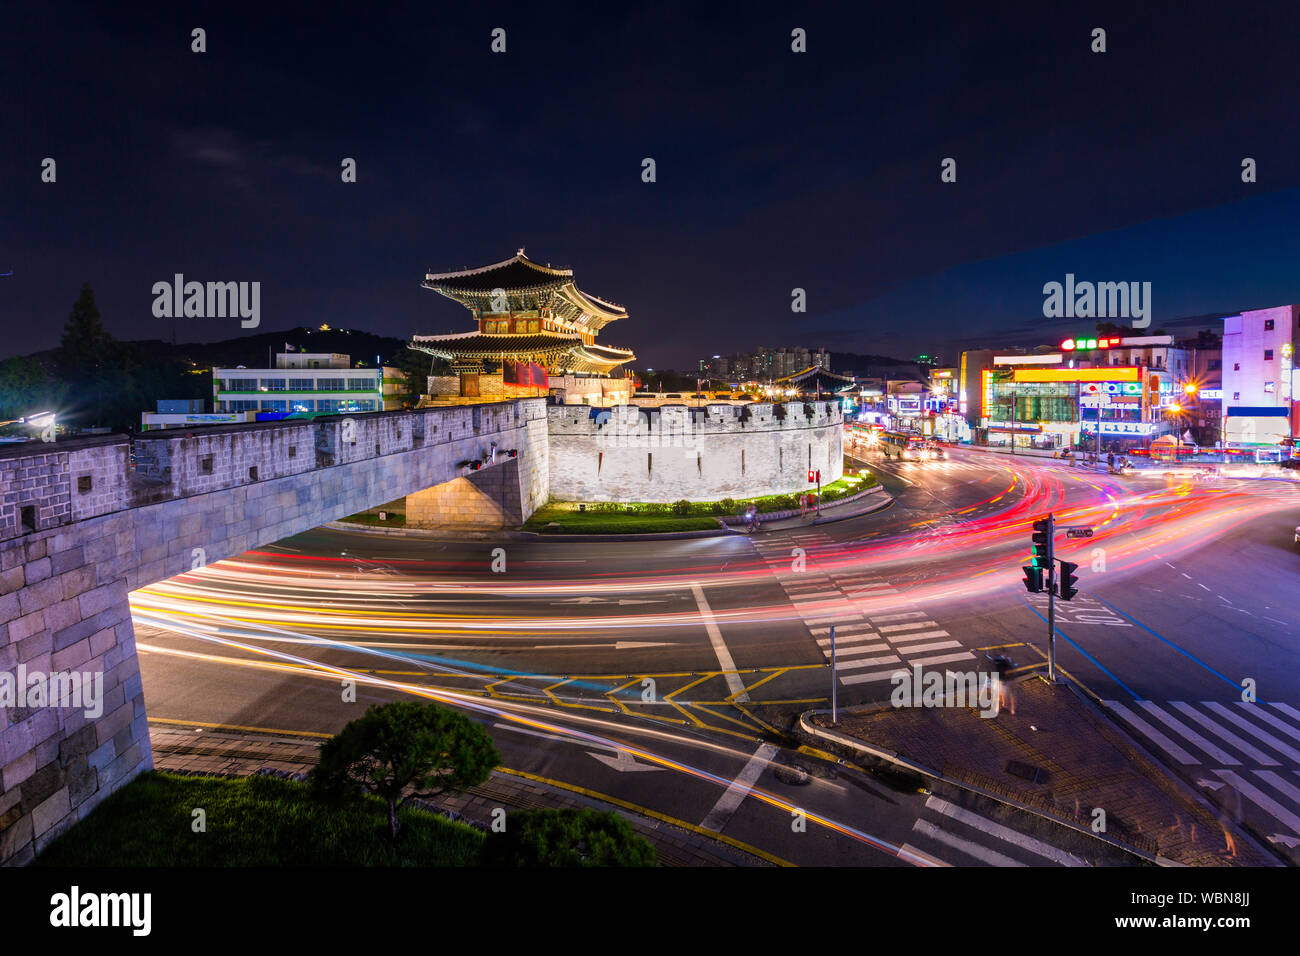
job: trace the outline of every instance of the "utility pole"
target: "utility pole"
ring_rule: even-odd
[[[1031,564],[1026,570],[1026,587],[1033,592],[1039,589],[1045,572],[1048,601],[1048,648],[1049,682],[1055,682],[1055,588],[1056,580],[1054,550],[1055,525],[1053,512],[1046,517],[1033,523]]]

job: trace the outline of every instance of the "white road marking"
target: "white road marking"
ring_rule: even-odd
[[[874,626],[866,621],[859,623],[854,623],[836,626],[837,638],[857,631],[874,632]],[[831,628],[829,627],[810,628],[810,633],[814,635],[829,635]]]
[[[927,617],[927,612],[916,611],[912,612],[893,613],[886,615],[873,615],[872,617],[875,623],[909,619],[910,618]]]
[[[744,691],[743,682],[739,679],[734,662],[715,621],[702,589],[698,583],[692,583],[691,588],[697,602],[701,617],[725,678],[728,688],[735,699],[742,703],[749,702],[749,697]]]
[[[877,666],[881,664],[894,663],[901,663],[900,658],[895,655],[886,655],[886,656],[850,661],[837,661],[836,671],[843,670],[856,669],[864,667]]]
[[[1286,756],[1300,765],[1300,751],[1255,726],[1235,712],[1223,705],[1215,702],[1207,702],[1205,706],[1244,730],[1252,736]]]
[[[1300,817],[1230,770],[1215,770],[1215,773],[1253,803],[1270,814],[1278,821],[1288,826],[1293,834],[1300,834]]]
[[[1215,759],[1230,766],[1240,766],[1240,761],[1200,735],[1195,731],[1183,724],[1171,715],[1166,713],[1156,704],[1150,701],[1137,701],[1136,703],[1180,735],[1211,755]]]
[[[1117,701],[1103,701],[1104,704],[1151,741],[1182,764],[1187,765],[1199,764],[1200,760],[1189,753],[1161,732],[1144,721]]]
[[[1280,703],[1273,703],[1271,706],[1280,711],[1295,719],[1300,720],[1300,712],[1286,704]]]
[[[767,766],[778,748],[771,744],[763,743],[723,794],[701,824],[702,828],[720,832],[751,790],[761,773]]]
[[[841,635],[837,634],[835,642],[837,646],[843,647],[843,646],[862,643],[864,641],[872,641],[879,640],[879,635],[869,632],[865,633],[853,635]],[[828,637],[815,639],[819,646],[825,649],[831,647],[831,639]],[[881,644],[880,647],[888,647],[888,644]]]
[[[912,665],[928,665],[953,662],[963,660],[974,659],[974,655],[968,652],[958,653],[911,660],[908,663]]]
[[[882,634],[891,634],[896,632],[911,631],[927,627],[937,627],[937,622],[930,620],[904,624],[896,624],[881,626],[879,629]]]
[[[881,651],[887,651],[891,649],[888,644],[880,643],[847,648],[841,647],[837,644],[836,653],[837,659],[857,656],[866,653]],[[829,650],[827,647],[826,651],[829,657]]]
[[[959,641],[952,640],[920,645],[910,645],[901,649],[907,653],[917,653],[943,649],[961,646]]]
[[[934,630],[909,634],[895,635],[889,635],[887,639],[896,644],[900,644],[906,642],[939,637],[947,637],[951,635],[945,630]]]
[[[1190,704],[1183,702],[1174,702],[1170,705],[1175,708],[1213,734],[1226,741],[1248,756],[1253,760],[1265,766],[1280,766],[1280,762],[1259,750],[1199,712]]]
[[[890,679],[894,674],[908,675],[909,671],[895,667],[885,670],[847,676],[840,678],[841,682],[846,685],[871,682]]]
[[[930,809],[981,830],[991,835],[1064,866],[1076,867],[1089,866],[1088,862],[1074,855],[988,819],[980,815],[932,795],[926,800],[926,807]]]
[[[1259,719],[1296,740],[1300,740],[1300,731],[1287,724],[1264,709],[1264,705],[1256,703],[1237,702],[1237,706],[1247,710]],[[1272,705],[1277,707],[1280,705]]]
[[[947,833],[928,821],[918,819],[913,827],[913,831],[926,836],[992,866],[1007,867],[1022,867],[1026,865],[1009,857],[965,839]]]
[[[950,867],[953,865],[948,863],[909,844],[903,844],[900,848],[900,857],[905,859],[910,856],[923,861],[933,866],[946,867]]]

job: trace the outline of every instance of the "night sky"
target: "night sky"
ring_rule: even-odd
[[[1084,325],[1042,318],[1043,284],[1070,273],[1095,281],[1151,281],[1154,329],[1177,319],[1296,302],[1300,239],[1300,19],[1288,5],[1122,4],[1061,13],[1054,4],[860,4],[799,10],[749,5],[552,4],[282,6],[6,4],[0,41],[0,274],[0,357],[53,347],[82,282],[91,282],[108,330],[117,337],[204,341],[321,322],[396,336],[466,329],[462,308],[418,286],[424,274],[507,259],[522,245],[533,259],[574,268],[579,286],[629,309],[599,341],[634,349],[644,365],[686,367],[702,356],[773,344],[906,356],[990,344],[1053,342]],[[245,333],[236,319],[155,319],[151,286],[178,273],[199,281],[261,281],[261,328]],[[808,314],[790,312],[791,288],[807,290]],[[1258,160],[1258,183],[1241,182],[1242,157]],[[342,158],[357,159],[358,183],[340,182]],[[1106,28],[1108,53],[1090,52],[1092,28]],[[940,182],[942,158],[957,159],[958,182]],[[793,28],[807,30],[808,53],[790,52]],[[41,183],[42,158],[57,160],[57,183]],[[506,29],[506,54],[490,52],[492,28]],[[207,53],[191,53],[192,28],[206,29]],[[643,158],[657,161],[657,182],[641,182]]]

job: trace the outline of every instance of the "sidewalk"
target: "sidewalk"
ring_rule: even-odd
[[[1094,836],[1148,859],[1175,865],[1210,866],[1281,866],[1278,860],[1155,762],[1071,683],[1050,684],[1038,674],[1010,685],[1015,704],[991,718],[983,718],[975,708],[952,706],[895,708],[888,704],[840,713],[839,724],[831,725],[828,712],[807,712],[800,720],[801,729],[815,737],[872,758],[994,798],[1091,834],[1095,809],[1105,810],[1106,833]]]
[[[420,802],[426,808],[487,830],[494,809],[514,810],[587,808],[617,812],[630,822],[636,832],[653,843],[660,866],[766,866],[771,864],[727,843],[563,787],[513,771],[497,770],[481,787]],[[266,773],[299,779],[317,763],[321,738],[216,730],[153,724],[149,727],[156,771],[235,777]]]

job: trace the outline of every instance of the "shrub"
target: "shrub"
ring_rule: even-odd
[[[614,813],[584,809],[517,811],[507,815],[505,831],[489,833],[484,841],[481,860],[483,866],[522,868],[585,866],[654,866],[656,861],[654,847],[634,831],[626,819]]]
[[[681,499],[673,503],[672,510],[676,515],[685,517],[690,515],[692,511],[692,503],[685,499]]]

